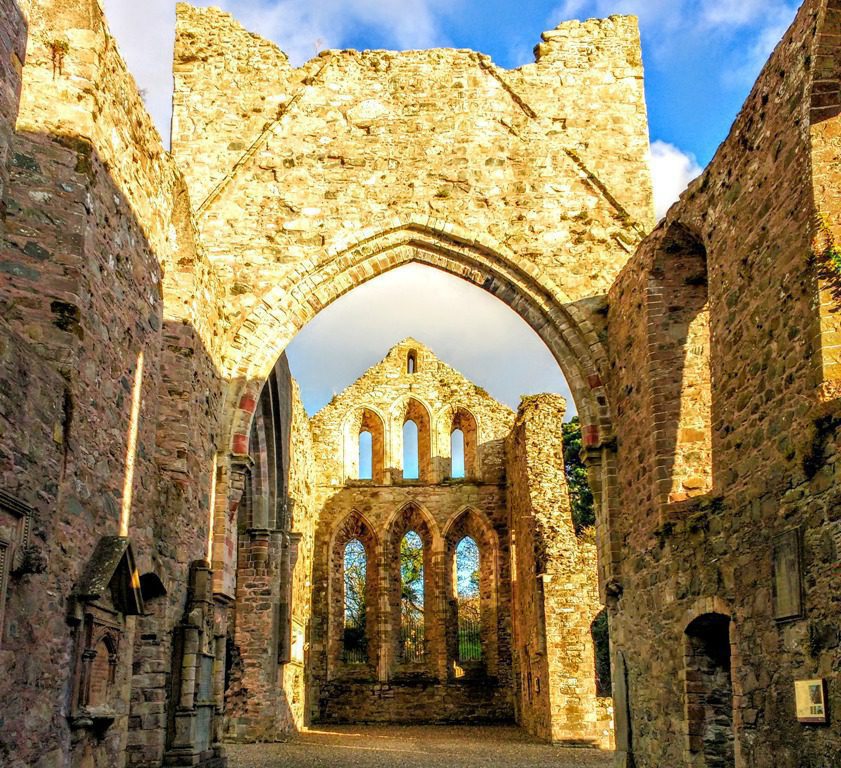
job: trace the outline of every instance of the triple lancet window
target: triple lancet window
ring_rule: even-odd
[[[446,669],[450,678],[477,678],[496,675],[498,668],[497,605],[498,545],[492,525],[481,512],[470,506],[459,512],[439,531],[438,522],[424,509],[411,502],[393,514],[383,531],[374,530],[362,514],[353,510],[332,536],[332,551],[328,597],[330,602],[329,663],[336,675],[358,680],[370,680],[386,665],[391,675],[438,676]]]

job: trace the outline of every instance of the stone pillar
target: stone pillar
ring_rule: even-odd
[[[176,631],[173,676],[173,698],[175,705],[168,742],[169,746],[164,758],[164,766],[196,766],[202,768],[224,768],[225,762],[223,750],[218,742],[215,721],[217,706],[215,699],[214,671],[218,669],[218,656],[220,646],[216,632],[216,607],[212,592],[213,575],[206,561],[196,561],[191,565],[189,597],[183,621]]]

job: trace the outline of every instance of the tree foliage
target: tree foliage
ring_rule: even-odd
[[[584,529],[589,528],[595,525],[595,515],[593,495],[589,485],[586,469],[580,455],[582,448],[582,436],[579,418],[575,417],[563,425],[564,454],[565,472],[569,489],[572,511],[573,523],[577,534],[581,534]]]
[[[419,535],[413,531],[409,531],[402,539],[400,549],[401,595],[401,611],[406,615],[415,618],[423,614],[424,606],[424,578],[423,543]]]
[[[345,546],[344,561],[345,615],[345,622],[346,626],[363,628],[365,624],[366,612],[366,596],[367,560],[364,545],[357,539],[353,539]]]

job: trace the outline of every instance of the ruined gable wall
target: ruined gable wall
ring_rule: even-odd
[[[618,553],[621,575],[612,595],[620,598],[611,625],[615,647],[624,652],[628,664],[631,731],[637,766],[676,764],[688,760],[683,681],[685,629],[690,620],[713,605],[732,614],[734,709],[737,763],[746,766],[829,764],[839,761],[837,725],[811,732],[794,720],[793,679],[827,676],[832,702],[841,695],[831,670],[838,664],[837,633],[825,629],[837,623],[834,596],[838,594],[838,512],[835,401],[826,402],[822,385],[813,240],[816,211],[810,181],[814,173],[831,173],[826,165],[815,166],[814,144],[810,145],[810,102],[827,59],[813,47],[824,32],[837,41],[837,10],[823,15],[827,2],[805,2],[794,24],[766,66],[727,139],[702,177],[694,183],[624,270],[610,293],[609,342],[613,377],[609,384],[610,398],[624,409],[617,414],[619,482],[623,514],[612,522],[626,547]],[[654,501],[655,439],[658,431],[671,428],[653,410],[662,383],[651,378],[650,362],[659,341],[651,336],[651,306],[647,292],[655,256],[669,227],[677,222],[691,229],[707,249],[711,345],[708,377],[712,390],[712,491],[697,499],[661,506]],[[774,538],[796,527],[802,532],[805,618],[784,624],[774,621]],[[698,403],[685,399],[683,409],[698,408]],[[834,223],[838,212],[832,207],[826,212]]]
[[[331,250],[411,221],[455,225],[479,243],[496,243],[540,274],[550,293],[564,292],[572,302],[602,294],[651,219],[647,158],[647,135],[634,21],[615,19],[565,26],[545,44],[549,50],[538,63],[509,74],[470,51],[439,50],[404,52],[327,51],[300,70],[290,82],[285,62],[259,41],[249,40],[224,16],[179,7],[179,35],[176,48],[175,156],[184,169],[207,167],[213,180],[222,166],[228,175],[198,214],[202,242],[228,285],[227,305],[234,335],[245,315],[259,306],[261,298],[298,268],[311,272],[332,262]],[[305,321],[279,305],[266,308],[295,330]],[[237,117],[241,126],[239,160],[232,160],[230,126]],[[228,115],[222,116],[219,92],[237,93]],[[192,176],[189,183],[200,199],[210,183]],[[233,349],[228,364],[244,372],[251,361],[238,361]],[[233,38],[249,43],[237,49],[227,45]],[[593,158],[581,145],[586,131]],[[399,263],[390,253],[384,266]],[[298,285],[317,288],[304,277]]]
[[[514,413],[437,358],[427,347],[410,338],[395,346],[386,356],[312,418],[313,443],[318,474],[317,501],[318,517],[313,582],[313,606],[310,655],[313,717],[330,722],[477,722],[511,719],[510,576],[504,481],[504,438],[512,423]],[[496,571],[496,600],[492,648],[487,657],[489,679],[453,681],[455,671],[447,650],[447,632],[453,627],[447,590],[444,530],[467,507],[478,511],[488,522],[495,552],[484,550],[485,568]],[[394,659],[396,628],[389,613],[388,589],[394,564],[389,532],[400,511],[412,504],[420,506],[431,525],[431,557],[425,576],[427,588],[426,653],[423,670],[414,681]],[[343,668],[334,657],[339,644],[329,618],[342,608],[335,581],[341,566],[334,556],[337,531],[356,512],[369,524],[376,540],[368,559],[368,577],[375,585],[370,619],[376,626],[369,645],[374,657],[364,670]],[[402,480],[402,431],[408,398],[416,398],[431,414],[433,471],[427,480]],[[359,419],[352,418],[366,407],[385,418],[385,479],[381,482],[358,480],[347,470],[344,452],[358,452]],[[450,479],[450,437],[455,406],[467,408],[478,423],[479,472],[473,477]],[[407,373],[408,352],[416,352],[417,373]]]
[[[513,429],[506,442],[508,477],[507,503],[512,544],[513,580],[512,617],[517,721],[532,734],[553,742],[587,743],[607,748],[613,745],[609,704],[596,699],[594,650],[589,628],[600,609],[594,546],[575,537],[564,466],[562,429],[566,404],[559,395],[538,395],[523,399]]]

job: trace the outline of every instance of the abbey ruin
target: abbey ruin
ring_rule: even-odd
[[[841,422],[841,185],[841,0],[805,0],[711,164],[658,224],[653,214],[641,53],[636,19],[622,16],[564,24],[544,33],[532,64],[508,71],[472,50],[326,51],[295,69],[279,49],[216,9],[178,5],[171,151],[166,151],[108,29],[99,0],[0,0],[0,764],[9,768],[223,766],[230,743],[276,740],[317,723],[516,722],[540,740],[610,750],[619,767],[834,768],[841,764],[841,528],[838,433]],[[391,269],[414,261],[456,275],[499,298],[537,331],[564,371],[581,418],[585,463],[597,507],[594,538],[578,536],[571,520],[563,457],[564,400],[551,394],[525,398],[516,413],[492,399],[417,340],[406,339],[310,420],[283,352],[297,332],[335,299]],[[609,620],[612,697],[598,687],[592,623],[603,609]],[[407,428],[416,435],[416,467],[406,463]],[[462,582],[459,558],[471,555],[473,582]]]

